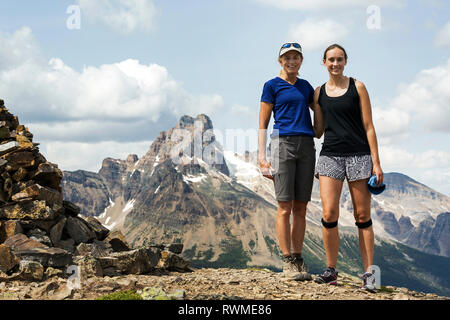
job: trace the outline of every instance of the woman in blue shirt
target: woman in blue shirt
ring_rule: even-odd
[[[259,143],[258,160],[261,171],[265,178],[273,179],[278,207],[276,219],[276,231],[279,243],[283,256],[283,272],[286,277],[297,280],[310,280],[311,278],[301,254],[306,226],[306,206],[311,197],[315,165],[314,131],[309,110],[313,108],[314,88],[305,80],[297,77],[303,60],[302,47],[297,43],[286,43],[281,47],[278,58],[281,68],[279,76],[267,81],[264,86],[261,100],[259,118]],[[270,163],[266,158],[266,131],[273,111],[274,117],[274,124],[270,146]],[[292,227],[290,223],[290,217],[292,213]]]

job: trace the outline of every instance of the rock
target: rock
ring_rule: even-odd
[[[30,230],[27,234],[28,237],[32,240],[38,241],[39,242],[47,246],[52,246],[52,243],[50,239],[44,231],[40,229],[36,228],[37,229]]]
[[[60,242],[63,231],[64,228],[67,220],[67,218],[63,217],[51,228],[50,233],[50,239],[53,244],[53,245],[57,245]]]
[[[116,267],[118,272],[126,274],[143,274],[147,273],[153,269],[157,264],[160,258],[160,251],[155,248],[141,248],[133,250],[122,252],[115,252],[110,256],[118,259]]]
[[[168,244],[167,250],[173,253],[177,254],[181,254],[183,249],[183,244],[181,243],[173,243],[169,245]]]
[[[29,239],[26,235],[22,234],[16,234],[16,235],[9,237],[3,244],[7,246],[14,251],[20,251],[37,248],[47,248],[49,247],[35,240]]]
[[[33,148],[34,145],[33,144],[26,136],[18,135],[16,135],[16,140],[18,143],[20,148],[23,149],[29,149]]]
[[[75,245],[75,241],[72,239],[69,239],[65,240],[60,240],[58,244],[54,245],[57,247],[65,250],[71,253],[74,253],[76,249]]]
[[[28,187],[20,192],[13,195],[12,198],[13,201],[19,201],[23,199],[45,200],[47,204],[52,205],[57,204],[61,207],[63,201],[62,194],[55,190],[42,186],[38,184],[33,185]]]
[[[8,272],[14,268],[18,265],[19,265],[20,261],[8,246],[1,244],[0,245],[0,271],[6,273]]]
[[[88,216],[86,220],[89,224],[92,230],[95,232],[97,240],[103,241],[108,235],[110,231],[105,227],[95,218],[91,216]]]
[[[45,271],[45,275],[46,279],[48,279],[52,277],[62,277],[63,273],[63,271],[62,270],[51,267],[47,267]]]
[[[53,220],[59,215],[59,211],[47,205],[45,201],[39,200],[26,200],[13,204],[7,205],[0,207],[0,218],[7,219],[34,220]]]
[[[111,245],[107,242],[103,241],[99,241],[95,239],[93,243],[87,244],[89,243],[82,243],[78,245],[76,249],[75,254],[81,256],[91,255],[96,258],[101,257],[105,257],[109,255],[114,252],[113,251]]]
[[[74,259],[74,263],[76,263],[80,268],[80,274],[82,281],[86,280],[86,279],[94,276],[101,277],[103,276],[103,273],[100,261],[99,261],[95,258],[93,256],[87,255],[85,256],[78,256]]]
[[[95,233],[83,219],[76,217],[68,216],[66,222],[65,229],[69,235],[75,242],[75,244],[84,243],[90,242],[96,238]]]
[[[43,279],[44,273],[44,267],[39,263],[35,261],[22,260],[21,262],[20,260],[20,273],[21,273],[20,277],[22,280],[33,281],[40,281]]]
[[[30,239],[21,233],[10,238],[3,244],[13,250],[14,254],[22,260],[27,260],[39,262],[41,264],[45,267],[51,266],[54,267],[62,267],[72,263],[72,257],[70,253],[65,250],[58,248],[51,248],[37,241]]]
[[[14,252],[20,259],[25,260],[35,261],[40,263],[45,267],[64,267],[68,265],[72,264],[72,255],[65,250],[58,248],[50,248],[36,248],[18,251],[15,250]]]
[[[81,210],[78,206],[69,201],[63,200],[63,203],[64,213],[73,217],[77,217],[79,214]]]
[[[183,271],[190,271],[189,265],[189,261],[188,261],[177,255],[171,252],[167,251],[162,251],[161,254],[161,258],[158,263],[157,265],[159,268],[163,268],[169,270],[182,272]]]
[[[66,284],[60,286],[57,290],[56,289],[51,297],[52,300],[62,300],[67,299],[72,297],[74,292],[74,289],[70,287]]]
[[[28,174],[28,170],[27,170],[24,168],[20,167],[13,175],[12,177],[14,181],[18,182],[24,180],[25,178]]]
[[[2,158],[8,161],[6,168],[7,171],[15,171],[19,169],[21,167],[27,168],[32,167],[36,164],[35,158],[33,152],[29,151],[23,151],[19,149],[19,150],[11,152],[8,153],[2,156]],[[16,141],[15,143],[18,147],[19,144]]]
[[[23,233],[24,231],[19,221],[17,220],[9,220],[4,222],[0,222],[0,243],[3,243],[7,239],[12,236],[14,235]]]
[[[105,241],[110,243],[112,247],[114,252],[130,251],[130,248],[125,238],[121,232],[117,230],[112,232],[106,237]]]
[[[5,154],[13,151],[17,149],[19,146],[18,142],[14,141],[10,142],[9,142],[2,144],[0,144],[0,155],[4,155]]]
[[[58,191],[62,192],[60,184],[63,177],[62,171],[54,164],[48,162],[40,163],[37,170],[32,178],[40,184],[49,187]]]

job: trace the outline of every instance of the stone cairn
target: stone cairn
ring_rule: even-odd
[[[27,128],[19,123],[18,117],[10,113],[4,105],[4,101],[0,99],[0,281],[15,280],[41,281],[53,276],[69,277],[77,269],[82,279],[92,276],[113,276],[125,274],[145,274],[156,270],[189,271],[189,262],[180,257],[183,248],[182,244],[148,246],[135,249],[130,247],[120,231],[111,232],[93,217],[83,218],[80,214],[80,208],[68,201],[63,200],[61,184],[63,174],[56,164],[47,161],[39,151],[38,143],[32,143],[33,135]],[[77,265],[80,269],[69,268]]]

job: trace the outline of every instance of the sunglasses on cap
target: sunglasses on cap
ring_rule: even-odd
[[[281,49],[288,48],[290,48],[292,46],[296,48],[301,49],[301,46],[297,43],[284,43],[286,44],[282,45]]]

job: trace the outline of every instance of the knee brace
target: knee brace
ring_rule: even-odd
[[[323,226],[328,229],[334,228],[338,225],[338,221],[332,222],[325,222],[323,218],[321,220]]]
[[[369,227],[372,226],[372,219],[367,220],[369,221],[363,222],[355,222],[355,225],[360,229],[364,229]]]

